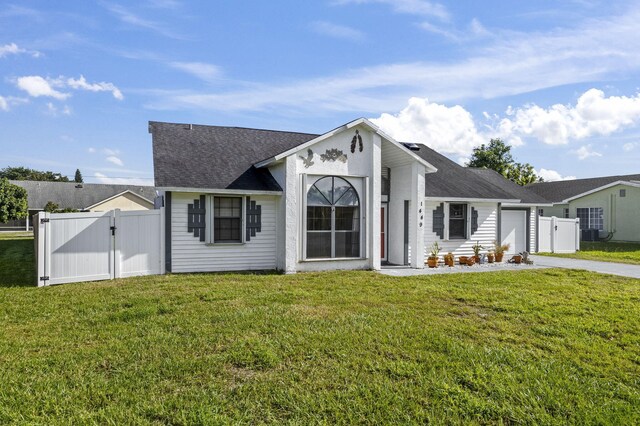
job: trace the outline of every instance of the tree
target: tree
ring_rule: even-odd
[[[59,209],[59,205],[56,203],[52,201],[48,201],[45,206],[44,209],[44,211],[50,213],[54,213]]]
[[[469,167],[486,168],[494,170],[506,178],[520,185],[525,185],[531,183],[542,181],[542,178],[538,177],[535,172],[533,166],[528,163],[523,163],[515,162],[510,152],[511,146],[507,145],[500,139],[491,139],[488,145],[483,144],[479,147],[473,149],[472,159],[465,165]]]
[[[83,183],[83,178],[81,173],[79,169],[76,169],[74,180],[74,182],[79,183]]]
[[[523,163],[514,162],[508,169],[505,177],[510,180],[518,184],[523,186],[532,183],[538,182],[542,182],[543,180],[541,177],[537,176],[533,167],[533,166],[528,163],[522,164]]]
[[[26,218],[28,214],[27,193],[25,189],[11,183],[5,178],[0,178],[0,222],[7,222],[10,220],[18,220]]]
[[[46,181],[50,181],[69,182],[68,178],[60,173],[56,173],[49,171],[40,171],[33,169],[22,167],[7,167],[0,170],[0,178],[6,178],[12,180],[23,180]]]

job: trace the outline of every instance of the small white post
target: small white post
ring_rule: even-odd
[[[113,262],[113,274],[112,278],[120,278],[121,274],[121,248],[120,239],[118,234],[120,225],[120,209],[115,209],[112,213],[111,224],[114,228],[112,232],[112,246],[114,249],[112,252],[114,257]]]
[[[557,217],[553,216],[551,218],[551,233],[550,240],[551,252],[555,254],[556,248],[557,226]]]
[[[580,222],[579,218],[575,218],[575,251],[579,251],[580,249],[580,242],[581,238],[580,229],[580,225],[579,227]]]

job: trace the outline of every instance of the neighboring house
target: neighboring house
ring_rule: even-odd
[[[32,220],[32,216],[43,210],[48,202],[52,202],[58,205],[59,209],[72,209],[80,211],[107,211],[115,209],[128,210],[148,210],[154,208],[155,188],[150,186],[93,184],[66,182],[33,181],[11,180],[12,184],[22,187],[27,191],[28,207],[29,212],[27,220],[15,221],[9,224],[0,224],[0,228],[6,228],[10,227],[24,229],[29,229]]]
[[[495,240],[503,241],[502,235],[513,240],[515,249],[535,248],[536,210],[543,200],[501,177],[483,171],[464,168],[423,145],[399,143],[366,119],[358,119],[321,135],[245,128],[150,122],[149,128],[153,141],[155,185],[164,196],[166,270],[173,272],[278,269],[287,272],[336,269],[379,269],[384,262],[421,268],[433,242],[458,255],[470,253],[475,241],[491,249]]]
[[[613,176],[552,182],[545,182],[528,185],[527,189],[549,200],[554,205],[542,209],[540,213],[544,216],[554,216],[562,218],[579,218],[584,239],[601,238],[609,238],[615,241],[640,241],[640,183],[640,174],[631,175]],[[586,230],[594,230],[598,232],[590,232]]]

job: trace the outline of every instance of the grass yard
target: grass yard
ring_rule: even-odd
[[[8,285],[21,286],[34,286],[36,282],[35,261],[34,256],[33,237],[32,233],[26,232],[0,232],[0,287]]]
[[[538,253],[536,254],[558,257],[563,257],[598,261],[623,263],[632,264],[640,264],[640,244],[634,243],[602,242],[581,242],[581,250],[573,254],[564,254]]]
[[[51,424],[232,424],[243,423],[340,424],[360,423],[595,424],[640,424],[640,280],[567,270],[542,270],[397,278],[366,272],[346,272],[285,275],[213,274],[170,275],[38,288],[21,287],[20,273],[4,271],[7,266],[19,268],[31,258],[1,245],[1,271],[0,294],[0,423]]]

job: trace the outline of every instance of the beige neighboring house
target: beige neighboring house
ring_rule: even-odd
[[[43,210],[48,202],[56,203],[60,209],[72,209],[80,211],[88,211],[97,212],[117,209],[124,210],[149,210],[154,208],[155,188],[151,186],[102,184],[92,184],[69,182],[25,181],[11,180],[10,182],[27,190],[29,215],[26,220],[16,221],[6,224],[0,224],[0,229],[30,229],[32,221],[32,216]]]
[[[526,188],[538,194],[554,204],[550,207],[545,207],[539,212],[541,216],[549,217],[554,216],[561,218],[579,218],[583,241],[592,241],[604,238],[614,241],[640,242],[640,178],[640,174],[635,174],[571,180],[567,181],[545,182],[528,185]]]

